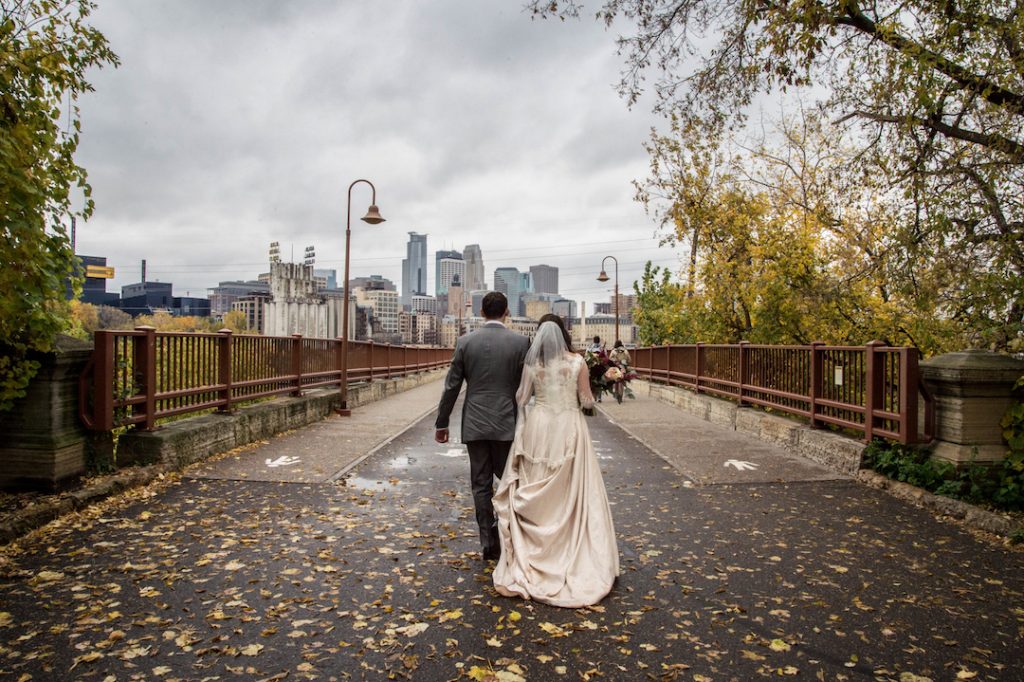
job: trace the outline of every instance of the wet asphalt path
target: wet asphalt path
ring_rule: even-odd
[[[593,609],[567,610],[496,596],[478,551],[463,447],[434,444],[429,416],[366,460],[343,481],[322,483],[184,478],[61,522],[30,538],[0,565],[0,679],[195,680],[489,679],[564,680],[745,680],[782,676],[826,680],[1024,680],[1024,576],[1021,553],[995,547],[851,480],[697,486],[601,416],[590,420],[615,517],[623,570],[613,594]]]

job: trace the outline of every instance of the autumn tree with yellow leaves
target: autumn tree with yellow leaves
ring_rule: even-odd
[[[801,322],[799,336],[862,342],[874,337],[935,350],[970,345],[1010,351],[1024,347],[1024,63],[1024,15],[1019,4],[991,0],[898,2],[894,0],[801,2],[690,0],[606,0],[594,4],[596,19],[622,31],[617,44],[626,61],[619,89],[632,105],[648,90],[654,93],[655,109],[671,119],[671,131],[652,139],[652,175],[642,186],[652,207],[664,198],[663,223],[686,249],[680,276],[689,308],[705,302],[701,312],[722,320],[750,313],[752,335],[762,326],[739,290],[729,308],[699,287],[712,284],[701,272],[729,275],[737,265],[729,260],[736,249],[708,243],[715,219],[735,224],[736,196],[767,207],[772,229],[792,230],[791,237],[814,240],[817,264],[799,277],[813,277],[817,290],[785,294],[791,303],[816,308],[820,323]],[[783,143],[775,149],[750,144],[737,160],[732,154],[733,135],[748,125],[754,103],[783,94],[813,99],[814,122],[780,126]],[[536,16],[577,17],[585,13],[585,3],[574,0],[535,0],[530,4]],[[780,323],[780,343],[802,313],[799,307]],[[745,241],[757,251],[772,241],[756,229]],[[719,144],[730,151],[725,164],[706,164]],[[759,207],[750,223],[763,228]],[[766,292],[774,282],[766,280],[753,288]],[[725,218],[708,218],[720,209]]]

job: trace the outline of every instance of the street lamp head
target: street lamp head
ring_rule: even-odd
[[[598,277],[597,276],[597,281],[602,282],[606,282],[610,279],[609,278],[605,271],[602,269]]]
[[[369,224],[375,225],[386,221],[380,214],[378,207],[375,205],[370,205],[366,215],[361,220]]]

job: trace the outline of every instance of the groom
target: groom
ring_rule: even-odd
[[[499,292],[489,292],[482,300],[482,312],[486,321],[482,328],[458,339],[438,409],[435,438],[438,443],[447,443],[449,439],[449,417],[465,379],[467,387],[462,413],[461,439],[466,444],[470,460],[472,489],[484,560],[498,560],[500,552],[497,524],[492,505],[493,477],[502,475],[514,435],[517,410],[515,395],[518,388],[529,343],[527,338],[506,328],[502,321],[508,317],[508,304],[505,295]]]

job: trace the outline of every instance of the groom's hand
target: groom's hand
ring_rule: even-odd
[[[435,434],[435,441],[442,444],[447,443],[449,439],[449,433],[448,429],[436,429]]]

